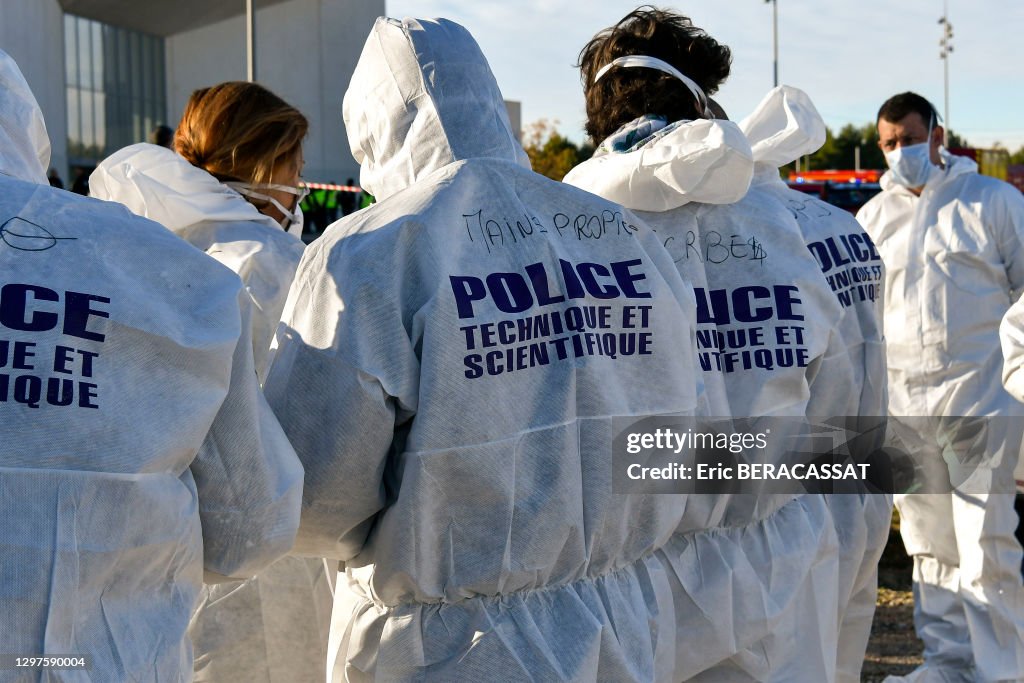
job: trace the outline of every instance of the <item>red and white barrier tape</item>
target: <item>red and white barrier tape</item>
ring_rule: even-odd
[[[357,186],[352,186],[324,183],[308,182],[304,182],[303,185],[312,190],[330,190],[346,192],[360,192],[361,188]]]

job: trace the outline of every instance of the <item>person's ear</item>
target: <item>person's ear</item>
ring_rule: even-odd
[[[943,146],[945,133],[944,128],[940,125],[936,125],[932,131],[931,138],[929,142],[929,156],[932,163],[938,166],[944,166],[939,150]]]

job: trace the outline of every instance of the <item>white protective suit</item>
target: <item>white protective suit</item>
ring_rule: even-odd
[[[1002,378],[1005,389],[1018,401],[1024,402],[1024,372],[1021,371],[1024,366],[1024,296],[1020,296],[1012,305],[1001,322],[1000,329],[1000,340],[1004,360]],[[1018,462],[1018,471],[1022,468]],[[1017,479],[1024,479],[1018,474]]]
[[[751,114],[739,123],[751,144],[755,162],[754,185],[776,196],[792,212],[810,250],[841,306],[838,334],[849,354],[830,356],[828,363],[848,365],[846,403],[836,415],[822,411],[837,409],[833,403],[810,400],[807,416],[814,418],[885,416],[886,406],[885,348],[882,333],[882,262],[868,235],[852,215],[807,194],[790,189],[780,178],[779,168],[819,149],[826,139],[825,125],[807,94],[787,85],[772,89]],[[837,681],[858,683],[869,636],[877,597],[877,565],[888,538],[892,509],[891,495],[851,491],[828,497],[839,540],[840,555],[838,583],[839,621]]]
[[[93,669],[57,675],[67,681],[190,681],[193,655],[185,632],[206,572],[210,580],[248,577],[290,549],[298,523],[303,470],[261,393],[254,370],[249,321],[250,302],[237,276],[157,225],[117,206],[51,188],[46,182],[43,119],[15,63],[0,51],[0,259],[0,425],[0,518],[6,521],[0,544],[0,642],[5,652],[39,655],[89,655]]]
[[[121,203],[137,214],[154,220],[225,265],[240,276],[253,304],[252,335],[257,372],[261,380],[265,378],[269,348],[283,309],[288,290],[304,248],[302,240],[282,229],[276,221],[261,213],[238,193],[202,169],[196,167],[172,150],[147,143],[139,143],[119,150],[100,163],[90,177],[90,196]]]
[[[144,143],[126,147],[100,163],[90,178],[91,196],[124,204],[133,212],[156,221],[238,273],[253,303],[252,335],[258,378],[265,378],[267,355],[304,245],[233,190],[170,149]],[[322,677],[333,597],[323,560],[286,556],[246,582],[205,586],[189,632],[195,649],[196,681],[293,682],[318,680]]]
[[[1024,295],[1020,295],[1008,310],[1000,325],[1000,340],[1003,353],[1003,367],[1002,376],[1003,384],[1007,392],[1020,402],[1024,402],[1024,372],[1019,372],[1024,364]],[[1014,473],[1018,496],[1024,493],[1024,456],[1018,460]]]
[[[736,123],[703,119],[671,125],[631,151],[599,155],[571,170],[564,181],[619,200],[655,229],[685,280],[695,284],[698,301],[698,355],[710,407],[718,417],[805,416],[812,393],[830,415],[838,413],[844,377],[825,378],[835,366],[824,358],[835,353],[831,331],[840,318],[840,308],[805,245],[801,231],[786,206],[767,190],[748,188],[753,172],[752,150]],[[657,552],[672,579],[677,622],[676,680],[723,681],[831,681],[835,671],[837,547],[832,521],[823,496],[773,493],[697,496],[690,500],[683,521],[669,544]]]
[[[483,56],[468,31],[448,20],[377,19],[343,100],[346,126],[364,186],[379,203],[341,220],[307,250],[292,289],[265,391],[308,469],[298,551],[345,561],[332,635],[333,680],[426,681],[671,681],[675,642],[671,594],[662,565],[652,554],[678,526],[684,496],[613,494],[611,457],[615,415],[631,421],[655,414],[692,414],[696,404],[693,291],[682,282],[656,235],[617,205],[533,173],[510,127],[500,91]]]
[[[1002,368],[998,331],[1000,322],[1011,305],[1011,294],[1024,288],[1024,198],[1010,185],[978,174],[973,160],[943,154],[945,168],[933,167],[920,197],[892,182],[889,172],[881,177],[882,191],[857,213],[887,265],[884,292],[890,414],[898,426],[902,417],[999,416],[1012,419],[1024,414],[1024,407],[1007,394],[999,381]],[[1020,419],[988,420],[985,453],[992,461],[977,470],[965,487],[952,493],[897,496],[904,542],[914,561],[915,623],[925,646],[925,666],[906,680],[1024,680],[1024,591],[1021,580],[1021,550],[1013,534],[1018,520],[1013,507],[1012,473],[1019,455],[1020,435],[1006,434]],[[934,433],[922,433],[923,425],[915,421],[900,431],[921,442],[922,456],[942,464]]]

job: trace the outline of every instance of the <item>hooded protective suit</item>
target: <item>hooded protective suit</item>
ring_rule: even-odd
[[[257,371],[261,381],[265,376],[269,350],[293,276],[304,247],[301,240],[285,231],[271,218],[261,213],[238,193],[204,170],[194,166],[172,150],[147,143],[141,143],[121,149],[100,163],[90,177],[90,196],[121,203],[137,214],[154,220],[233,270],[240,276],[253,303],[252,334]]]
[[[754,185],[777,197],[792,213],[810,250],[842,308],[836,335],[839,351],[829,356],[826,372],[842,381],[847,390],[837,393],[834,386],[824,387],[829,394],[845,397],[845,405],[812,399],[807,407],[809,418],[855,418],[859,416],[885,416],[886,406],[885,348],[882,333],[882,262],[873,244],[853,215],[803,193],[790,189],[780,178],[778,168],[819,149],[827,137],[824,123],[807,94],[787,85],[771,90],[751,114],[738,124],[751,142],[755,163]],[[877,564],[888,538],[892,509],[891,495],[850,491],[828,497],[839,540],[840,555],[838,583],[839,621],[837,681],[858,683],[869,636],[877,595]]]
[[[253,303],[252,336],[258,378],[265,378],[268,350],[304,245],[233,190],[168,148],[143,143],[124,148],[100,163],[89,179],[92,197],[124,203],[132,212],[153,219],[236,272],[241,278]],[[318,680],[322,677],[333,597],[323,560],[286,556],[245,583],[228,583],[205,587],[189,631],[194,650],[197,681],[293,682]]]
[[[41,111],[35,98],[14,60],[4,52],[0,50],[0,127],[0,174],[37,184],[48,184],[46,173],[50,159],[51,147]]]
[[[1004,361],[1002,378],[1005,389],[1012,396],[1020,402],[1024,402],[1024,372],[1019,372],[1024,362],[1024,296],[1020,296],[1014,303],[1003,318],[1000,327],[1000,338]],[[1024,457],[1018,461],[1015,471],[1015,477],[1019,494],[1024,484]]]
[[[693,292],[681,280],[655,235],[621,207],[533,173],[510,127],[501,94],[478,46],[465,29],[447,20],[378,19],[361,55],[344,102],[345,122],[364,186],[379,203],[343,219],[307,250],[289,297],[276,356],[266,386],[267,395],[308,468],[299,550],[345,561],[331,638],[335,638],[334,680],[520,681],[671,680],[675,641],[670,588],[654,551],[670,537],[683,510],[682,496],[612,493],[613,415],[632,420],[658,414],[692,414],[696,401]]]
[[[1003,384],[1007,392],[1020,402],[1024,402],[1024,372],[1019,372],[1024,364],[1024,294],[1010,307],[1000,325],[1000,339],[1003,356],[1003,369],[1002,376]],[[1014,475],[1019,495],[1024,487],[1024,457],[1018,460]]]
[[[1017,519],[1013,506],[1012,474],[1020,450],[1019,418],[1024,410],[999,384],[1002,367],[998,329],[1015,293],[1024,288],[1024,199],[1011,185],[979,175],[973,160],[943,154],[945,168],[934,166],[920,196],[894,183],[888,172],[880,178],[883,191],[864,206],[857,217],[870,234],[886,264],[885,321],[891,421],[901,425],[904,417],[1004,416],[984,423],[988,463],[976,471],[970,491],[897,497],[904,543],[914,559],[915,623],[925,646],[925,668],[907,680],[975,679],[981,681],[1024,680],[1024,589],[1021,582],[1021,549],[1014,536]],[[925,430],[923,420],[901,426],[900,433],[923,458],[942,464],[943,455],[935,434]]]
[[[91,680],[189,681],[192,675],[192,655],[185,631],[206,571],[209,579],[249,577],[291,548],[298,519],[303,470],[260,392],[253,368],[248,299],[237,276],[156,225],[116,206],[51,188],[45,181],[42,117],[15,63],[0,51],[0,251],[0,425],[0,516],[7,521],[0,542],[0,641],[9,653],[91,655]],[[88,680],[83,672],[64,672],[62,680]]]
[[[1021,367],[1024,363],[1024,294],[1013,303],[1000,324],[1000,340],[1003,353],[1003,370],[1002,374],[1003,384],[1007,392],[1020,402],[1024,402],[1024,372],[1020,372]],[[1018,460],[1014,473],[1018,496],[1024,492],[1024,456]]]
[[[1018,401],[1024,402],[1024,372],[1020,372],[1024,364],[1024,295],[1009,308],[1001,323],[1000,328],[1000,339],[1004,361],[1002,377],[1005,389]],[[1018,475],[1017,479],[1024,479]]]
[[[831,331],[840,318],[840,306],[828,289],[792,215],[772,193],[749,186],[753,171],[752,149],[738,127],[729,121],[696,120],[671,124],[622,153],[599,154],[569,172],[564,182],[617,199],[655,229],[684,279],[695,285],[698,305],[698,356],[710,408],[720,417],[806,416],[808,399],[817,391],[820,401],[836,403],[847,387],[819,390],[814,383],[830,364],[822,363],[834,342]],[[673,587],[677,624],[676,680],[830,681],[835,669],[837,548],[832,521],[822,496],[741,493],[693,496],[672,540],[656,553],[665,565]],[[641,118],[612,137],[626,135]]]

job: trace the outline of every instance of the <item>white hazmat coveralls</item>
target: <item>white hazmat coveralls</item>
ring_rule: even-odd
[[[807,415],[812,418],[855,418],[859,416],[884,417],[886,409],[885,349],[882,334],[882,304],[883,264],[872,242],[853,216],[816,198],[789,188],[779,177],[779,168],[820,148],[826,137],[825,125],[806,92],[789,86],[779,86],[768,93],[751,114],[739,123],[751,144],[755,161],[754,185],[774,195],[789,209],[803,233],[809,249],[842,307],[837,330],[846,352],[832,356],[826,362],[849,366],[844,403],[835,415],[824,411],[837,409],[835,403],[810,400]],[[859,683],[877,597],[877,565],[887,541],[892,512],[891,495],[851,489],[828,497],[839,540],[840,556],[838,583],[839,625],[836,681]]]
[[[684,278],[697,286],[699,359],[707,392],[725,391],[725,398],[709,398],[710,406],[726,404],[732,417],[790,416],[802,418],[832,341],[831,332],[841,312],[804,243],[799,227],[785,206],[769,193],[748,190],[753,170],[752,150],[737,125],[728,121],[695,120],[671,125],[633,151],[600,155],[572,169],[564,181],[621,202],[654,227]],[[825,501],[820,495],[747,494],[694,496],[672,541],[658,552],[673,582],[677,623],[677,680],[722,681],[830,681],[835,676],[837,539]],[[848,388],[835,386],[819,400],[833,400]]]
[[[239,274],[253,304],[252,334],[258,378],[265,377],[268,351],[304,246],[301,240],[291,235],[229,187],[169,149],[144,143],[123,148],[99,164],[89,179],[92,196],[125,204],[132,212],[153,219]],[[333,597],[323,560],[286,556],[247,581],[205,586],[189,632],[195,650],[196,681],[293,682],[319,680],[322,676]]]
[[[1005,389],[1018,401],[1024,402],[1024,372],[1020,372],[1024,364],[1024,296],[1022,296],[1009,308],[1000,325],[1000,340],[1004,359],[1003,372],[1002,376]],[[1018,463],[1018,472],[1021,464]],[[1017,479],[1024,478],[1018,475]]]
[[[308,470],[298,550],[344,561],[332,632],[332,680],[503,681],[671,681],[675,642],[671,593],[661,564],[652,554],[675,530],[684,505],[681,496],[612,493],[613,416],[630,421],[653,415],[692,415],[696,402],[693,292],[681,279],[653,233],[617,205],[533,173],[510,127],[500,91],[478,46],[465,29],[447,20],[379,19],[372,29],[344,100],[345,123],[364,186],[379,203],[343,219],[306,250],[289,297],[266,392]]]
[[[0,297],[0,518],[6,521],[0,544],[0,644],[11,653],[91,656],[91,672],[61,672],[61,680],[191,681],[193,656],[185,632],[206,572],[208,580],[249,577],[291,548],[298,522],[303,470],[261,393],[254,371],[249,322],[250,303],[237,276],[157,225],[114,205],[51,188],[44,180],[48,150],[41,114],[13,60],[0,51],[0,269],[4,274]]]
[[[905,679],[914,681],[967,680],[989,681],[1024,680],[1024,590],[1021,579],[1021,549],[1013,534],[1018,520],[1013,507],[1013,470],[1019,455],[1020,435],[1006,434],[1024,413],[1024,407],[1007,394],[1000,382],[1002,364],[998,328],[1012,301],[1011,294],[1024,288],[1024,199],[1013,186],[978,174],[975,162],[943,153],[945,168],[933,167],[920,197],[893,182],[889,172],[881,177],[882,192],[866,204],[857,216],[873,239],[886,265],[884,325],[889,379],[889,412],[893,421],[925,417],[996,416],[1004,419],[985,422],[989,463],[978,469],[967,484],[952,493],[897,496],[903,540],[914,561],[915,625],[925,645],[925,666]],[[943,460],[932,435],[925,433],[919,437],[937,463]],[[907,423],[906,435],[924,429],[921,421]]]
[[[1013,303],[1000,324],[1000,340],[1003,353],[1003,370],[1002,374],[1003,384],[1008,393],[1019,401],[1024,402],[1024,372],[1019,372],[1024,364],[1024,294]],[[1024,492],[1024,458],[1020,458],[1014,472],[1014,476],[1018,497]]]
[[[304,244],[300,239],[286,232],[272,218],[261,213],[241,195],[201,168],[196,167],[172,150],[147,143],[139,143],[119,150],[100,163],[90,177],[90,196],[121,203],[137,214],[154,220],[225,265],[240,276],[253,302],[252,333],[257,372],[262,382],[265,377],[269,350]]]

